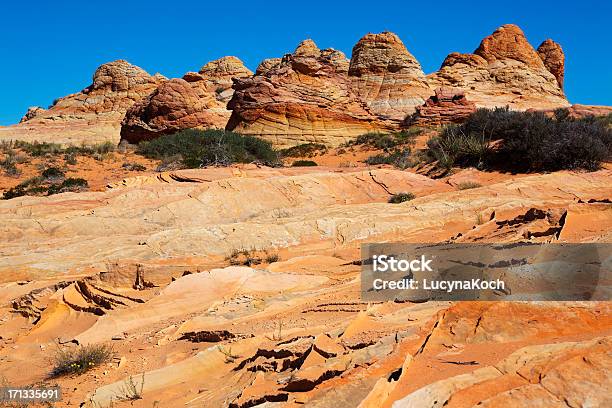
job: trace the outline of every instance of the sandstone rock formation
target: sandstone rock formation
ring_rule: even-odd
[[[416,108],[416,112],[404,121],[405,126],[417,125],[418,126],[432,126],[450,123],[460,123],[476,110],[476,105],[467,99],[464,92],[456,89],[443,87],[435,90],[435,95],[427,99],[423,105]]]
[[[23,197],[0,202],[0,367],[3,377],[32,384],[47,378],[57,345],[68,350],[79,344],[111,344],[118,358],[80,375],[53,379],[62,387],[64,399],[103,407],[125,392],[126,383],[143,381],[142,406],[259,406],[267,402],[314,407],[449,406],[523,406],[525,401],[549,407],[564,399],[573,406],[609,406],[608,395],[599,391],[609,388],[611,307],[610,302],[384,302],[369,304],[360,299],[360,242],[421,242],[516,242],[530,236],[535,240],[608,242],[611,236],[609,170],[588,173],[560,172],[551,174],[511,175],[483,180],[474,170],[467,176],[487,184],[479,188],[458,191],[448,183],[400,170],[335,168],[258,168],[254,165],[234,168],[210,168],[146,175],[101,192],[66,193],[48,197]],[[278,256],[254,267],[230,266],[226,256],[238,247],[278,252]],[[387,204],[390,193],[413,191],[418,198],[403,204]],[[566,213],[558,229],[552,229],[547,217],[525,217],[537,213]],[[608,292],[610,280],[602,276],[602,289]]]
[[[389,32],[384,32],[380,34],[368,34],[359,40],[352,50],[352,57],[348,73],[353,87],[360,98],[365,102],[372,112],[378,116],[399,121],[403,120],[407,115],[414,112],[416,106],[422,105],[424,101],[432,92],[419,63],[408,51],[397,35]]]
[[[225,57],[205,64],[198,73],[190,72],[184,75],[183,79],[173,79],[159,86],[156,90],[129,109],[122,123],[121,138],[131,143],[154,138],[160,135],[170,133],[189,128],[224,128],[230,115],[226,107],[227,103],[233,94],[232,85],[232,78],[247,77],[253,75],[237,57]]]
[[[293,54],[285,55],[278,64],[276,60],[263,63],[254,77],[235,80],[234,88],[236,92],[228,105],[233,112],[225,129],[262,137],[282,146],[288,146],[308,142],[319,142],[331,145],[337,145],[356,135],[386,127],[368,109],[353,91],[347,75],[348,62],[341,52],[331,49],[320,51],[312,40],[306,40],[299,45]]]
[[[269,71],[270,70],[279,66],[282,60],[282,58],[270,58],[262,61],[259,65],[256,70],[256,75],[262,75]]]
[[[550,39],[547,39],[538,47],[537,51],[545,66],[556,78],[560,88],[563,89],[564,77],[564,68],[565,56],[561,47],[559,44]]]
[[[480,107],[489,107],[509,105],[515,109],[564,107],[569,105],[558,82],[562,75],[563,68],[558,63],[562,51],[554,47],[544,47],[548,62],[546,66],[540,56],[527,41],[522,31],[517,26],[508,24],[499,28],[491,35],[485,38],[473,54],[450,53],[438,71],[427,76],[428,81],[432,87],[449,86],[460,88],[466,91],[466,97]],[[553,74],[546,67],[551,67]]]
[[[595,117],[602,116],[612,115],[612,107],[610,106],[585,105],[579,104],[575,104],[566,108],[568,113],[569,117],[574,118],[583,118],[591,116]],[[535,109],[531,108],[527,111],[541,111],[550,116],[554,115],[556,109]]]
[[[19,123],[22,123],[32,119],[37,116],[45,113],[46,109],[43,108],[38,106],[32,106],[34,107],[29,107],[26,113],[21,119]]]
[[[11,139],[31,141],[36,140],[59,143],[92,144],[106,141],[119,142],[120,123],[129,107],[153,91],[165,78],[159,75],[152,76],[140,68],[120,59],[100,66],[94,74],[92,84],[80,92],[56,100],[48,110],[29,110],[21,124],[0,129],[0,139]]]

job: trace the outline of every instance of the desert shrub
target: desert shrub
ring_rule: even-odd
[[[122,164],[122,168],[123,168],[129,171],[145,171],[146,169],[146,167],[145,166],[138,163],[129,163],[127,162]]]
[[[2,199],[10,199],[22,196],[31,196],[52,195],[65,192],[79,192],[89,187],[87,181],[81,178],[64,178],[62,171],[62,177],[49,177],[49,175],[55,175],[60,174],[53,171],[49,172],[47,168],[40,176],[31,178],[4,192]]]
[[[410,147],[406,147],[402,149],[393,150],[389,152],[385,152],[368,157],[365,161],[367,164],[372,165],[388,164],[401,169],[404,169],[411,166],[412,162],[410,158],[411,151]]]
[[[327,147],[325,145],[316,143],[305,143],[307,144],[302,144],[288,148],[279,150],[280,157],[312,157],[320,153],[324,153],[327,151]]]
[[[457,184],[457,189],[460,190],[464,190],[469,189],[478,188],[482,186],[481,184],[474,182],[468,181],[466,182],[462,182]]]
[[[463,166],[474,166],[479,168],[483,168],[489,153],[490,139],[486,136],[481,134],[465,132],[461,126],[453,125],[449,125],[443,129],[440,134],[429,139],[427,143],[429,153],[431,158],[437,161],[440,166],[449,169],[454,165]]]
[[[84,156],[104,155],[112,152],[116,150],[116,146],[110,142],[105,142],[100,144],[92,145],[70,146],[65,147],[59,144],[43,142],[35,142],[15,141],[13,144],[15,148],[19,148],[29,155],[34,157],[63,155]]]
[[[76,165],[77,163],[77,161],[76,154],[72,153],[66,153],[64,156],[64,160],[67,165]]]
[[[41,183],[42,181],[40,177],[35,177],[27,180],[7,190],[3,194],[3,198],[5,200],[27,195],[41,195],[47,191],[46,187],[42,186]]]
[[[0,168],[2,168],[7,176],[14,177],[19,176],[21,173],[19,169],[15,166],[23,161],[21,157],[15,151],[11,149],[7,149],[5,152],[5,156],[0,162]]]
[[[239,249],[234,249],[226,259],[231,265],[256,266],[265,262],[270,263],[277,262],[280,258],[276,252],[270,252],[267,250],[246,249],[243,248]]]
[[[79,178],[68,178],[63,180],[61,184],[53,184],[47,187],[47,195],[52,195],[67,192],[79,192],[83,190],[88,188],[88,183],[85,179]]]
[[[293,162],[292,167],[304,167],[313,166],[317,166],[319,165],[315,162],[311,160],[298,160]]]
[[[370,132],[359,136],[353,140],[346,143],[344,146],[347,147],[358,145],[363,145],[378,149],[387,150],[400,146],[407,145],[411,146],[415,143],[415,138],[423,132],[423,129],[417,127],[413,127],[408,129],[397,132],[387,133]]]
[[[91,369],[99,365],[109,361],[114,357],[114,352],[110,346],[102,344],[81,346],[74,348],[70,348],[58,349],[54,359],[54,366],[51,372],[51,377],[56,377],[73,374],[82,374]]]
[[[219,130],[203,130],[189,129],[170,135],[164,135],[156,139],[139,143],[136,152],[148,158],[155,159],[162,159],[174,156],[180,157],[181,164],[188,168],[196,168],[211,165],[227,166],[233,163],[247,163],[254,162],[272,166],[279,165],[278,153],[272,147],[270,142],[251,136],[244,136],[236,133]]]
[[[145,376],[144,371],[141,375],[140,382],[136,381],[132,375],[129,375],[120,388],[120,391],[116,398],[121,401],[134,401],[142,399],[143,392],[145,380]]]
[[[415,194],[403,192],[401,193],[394,194],[389,198],[388,202],[394,204],[402,203],[408,201],[409,201],[415,198]]]
[[[63,179],[65,176],[65,172],[60,169],[56,167],[50,167],[46,169],[45,169],[41,174],[44,179],[48,180],[52,180]]]
[[[271,264],[271,263],[278,262],[280,259],[280,255],[279,257],[278,253],[268,253],[267,255],[266,253],[265,259],[266,263]]]
[[[512,111],[507,108],[497,108],[493,110],[479,109],[474,113],[461,125],[448,126],[438,135],[428,141],[428,155],[430,159],[437,160],[440,166],[448,168],[455,166],[475,166],[481,168],[494,168],[515,171],[550,171],[580,168],[590,170],[598,169],[602,161],[609,159],[612,149],[612,131],[605,126],[604,121],[594,118],[572,119],[564,110],[557,110],[551,118],[540,112],[524,112]]]

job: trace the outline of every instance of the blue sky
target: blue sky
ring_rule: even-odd
[[[311,38],[322,48],[331,47],[341,50],[349,56],[353,45],[367,32],[393,31],[397,33],[427,73],[437,70],[446,55],[452,51],[473,52],[482,38],[504,23],[519,24],[534,47],[548,37],[563,45],[566,56],[565,91],[572,103],[612,105],[612,35],[610,31],[611,5],[606,1],[483,1],[463,2],[438,0],[434,2],[388,1],[274,1],[128,1],[10,1],[3,2],[0,14],[0,126],[14,123],[33,105],[47,106],[57,97],[78,91],[87,86],[96,67],[111,60],[125,59],[152,73],[159,72],[169,77],[177,77],[188,71],[198,70],[207,61],[226,55],[239,56],[252,71],[262,59],[279,56],[292,51],[302,39]]]

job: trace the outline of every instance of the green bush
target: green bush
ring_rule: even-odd
[[[406,147],[403,149],[393,150],[390,152],[386,152],[374,155],[367,158],[365,162],[370,165],[375,165],[388,164],[398,168],[403,169],[410,167],[412,165],[412,161],[410,159],[411,150],[410,147]]]
[[[272,147],[270,142],[251,136],[244,136],[236,133],[219,130],[205,130],[189,129],[170,135],[164,135],[152,140],[141,142],[138,146],[136,152],[148,158],[155,159],[163,159],[174,156],[179,157],[183,166],[189,168],[197,168],[212,165],[227,166],[233,163],[247,163],[254,162],[271,166],[279,166],[278,154]]]
[[[47,187],[47,195],[52,195],[67,192],[79,192],[83,190],[88,188],[88,183],[85,179],[79,178],[67,178],[60,184],[53,184]]]
[[[325,145],[316,143],[305,143],[307,144],[302,144],[292,147],[280,150],[279,153],[281,157],[312,157],[320,153],[324,153],[327,151],[327,147]]]
[[[127,162],[122,164],[122,168],[123,168],[129,171],[145,171],[146,169],[146,167],[145,166],[138,163],[129,163]]]
[[[359,136],[355,139],[345,144],[346,147],[358,145],[364,145],[378,149],[387,150],[400,146],[407,145],[411,146],[414,144],[416,137],[422,133],[423,129],[417,127],[413,127],[408,129],[397,132],[387,133],[370,132]]]
[[[91,369],[104,363],[111,361],[114,355],[112,348],[106,345],[86,345],[73,348],[58,349],[54,359],[54,366],[51,372],[51,377],[58,377],[71,374],[82,374]]]
[[[388,201],[389,203],[396,204],[401,203],[415,199],[415,195],[411,193],[398,193],[391,196]]]
[[[50,167],[46,169],[41,173],[41,174],[43,178],[48,180],[59,179],[63,179],[65,176],[65,172],[60,169],[56,167]]]
[[[88,188],[88,182],[81,178],[54,178],[44,177],[45,171],[43,175],[29,179],[12,188],[5,191],[2,198],[5,199],[10,199],[22,196],[37,196],[46,195],[48,196],[65,192],[79,192]]]
[[[8,149],[5,151],[5,155],[4,159],[0,160],[0,168],[2,168],[7,176],[11,177],[15,177],[21,174],[20,170],[17,168],[16,164],[22,162],[22,158],[12,149]]]
[[[317,166],[319,165],[315,162],[311,160],[298,160],[294,162],[293,161],[292,167],[304,167],[313,166]]]
[[[59,144],[43,142],[36,142],[14,141],[12,144],[14,148],[19,148],[29,155],[36,157],[51,155],[52,156],[58,155],[87,156],[102,155],[107,154],[116,150],[116,146],[110,142],[106,142],[94,145],[68,146],[65,147]]]
[[[449,125],[437,136],[428,141],[428,157],[432,160],[437,160],[439,165],[448,169],[453,166],[475,166],[479,168],[491,168],[513,171],[549,171],[580,168],[590,170],[597,169],[603,161],[609,159],[612,151],[612,131],[607,126],[605,120],[590,117],[581,119],[572,119],[564,110],[557,110],[551,118],[540,112],[526,112],[512,111],[507,108],[497,108],[493,110],[479,109],[461,125]]]
[[[465,182],[462,182],[456,185],[458,190],[463,190],[477,188],[482,187],[482,185],[478,183],[469,181]]]

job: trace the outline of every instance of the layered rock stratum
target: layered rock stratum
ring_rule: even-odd
[[[118,144],[121,122],[126,112],[135,103],[151,93],[157,86],[166,80],[162,75],[149,75],[146,71],[123,60],[117,60],[100,66],[94,73],[92,84],[80,92],[57,99],[48,109],[30,108],[19,124],[0,129],[0,140],[9,140],[42,141],[69,144],[94,144],[109,141]]]
[[[332,49],[321,50],[310,40],[302,42],[292,54],[261,61],[254,74],[236,57],[225,57],[207,64],[198,72],[188,72],[182,77],[168,81],[159,75],[152,76],[122,60],[101,66],[96,72],[92,85],[81,92],[60,99],[49,109],[31,107],[18,125],[0,128],[0,140],[35,140],[77,144],[119,140],[119,132],[123,139],[133,143],[189,128],[222,128],[265,138],[282,147],[311,142],[336,146],[362,133],[399,130],[406,117],[416,112],[435,109],[435,124],[457,121],[464,102],[449,104],[435,102],[437,88],[455,88],[477,107],[509,106],[513,109],[551,110],[570,106],[563,92],[565,57],[561,46],[552,40],[546,40],[535,50],[519,27],[508,23],[487,36],[473,53],[450,53],[437,71],[426,76],[418,62],[395,33],[366,34],[354,47],[349,61],[342,52]],[[603,112],[597,107],[577,108],[582,111]]]
[[[562,91],[563,73],[563,52],[553,41],[542,44],[540,54],[530,45],[521,29],[515,25],[507,24],[497,29],[494,33],[482,40],[480,46],[471,54],[452,53],[448,55],[437,72],[428,75],[428,81],[432,87],[447,86],[459,88],[465,91],[467,97],[481,107],[510,106],[516,109],[538,108],[543,109],[570,106]],[[548,62],[545,64],[540,55],[545,57]]]
[[[292,145],[309,142],[316,142],[337,145],[353,137],[370,131],[388,128],[367,107],[353,90],[347,72],[350,64],[342,52],[332,49],[320,50],[311,39],[299,44],[294,53],[285,55],[281,60],[266,60],[258,69],[253,77],[235,80],[235,93],[228,106],[233,112],[225,129],[268,139],[278,145]]]
[[[412,115],[408,116],[404,122],[404,126],[408,127],[413,125],[422,126],[434,126],[451,123],[460,123],[477,110],[475,103],[467,99],[464,92],[457,89],[441,87],[435,90],[435,95],[427,99],[424,104],[416,108],[416,112]]]
[[[227,104],[233,94],[232,79],[252,76],[252,72],[248,70],[238,58],[229,56],[210,62],[201,68],[199,72],[190,72],[184,75],[182,79],[173,79],[160,85],[156,90],[130,108],[122,122],[121,138],[131,143],[152,139],[164,134],[174,133],[183,129],[198,128],[214,128],[221,129],[225,127],[231,113],[227,108]]]
[[[354,90],[361,99],[366,102],[372,113],[382,118],[401,121],[409,114],[413,113],[416,107],[421,105],[432,93],[420,64],[409,52],[397,35],[389,32],[378,34],[369,34],[360,39],[353,49],[348,73]]]
[[[610,169],[589,173],[563,172],[539,175],[493,175],[462,169],[447,180],[434,180],[407,171],[357,168],[260,168],[252,166],[185,170],[127,179],[102,192],[66,193],[48,197],[23,197],[0,202],[0,364],[4,378],[27,385],[46,379],[56,347],[68,350],[79,344],[112,344],[117,358],[82,375],[52,379],[63,388],[63,406],[108,406],[128,396],[125,384],[143,385],[139,404],[163,406],[250,407],[260,405],[329,407],[498,406],[608,406],[610,399],[602,390],[610,387],[612,315],[609,302],[393,302],[367,303],[360,300],[360,242],[382,242],[517,242],[529,237],[540,242],[610,242]],[[242,248],[279,255],[254,266],[230,266],[227,257]],[[411,190],[417,198],[401,204],[387,204],[390,194]],[[459,191],[453,186],[464,178],[479,181],[482,187]]]

